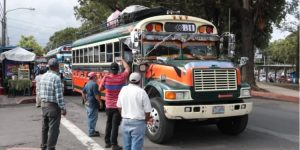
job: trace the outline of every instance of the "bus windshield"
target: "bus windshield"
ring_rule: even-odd
[[[172,41],[168,41],[161,43],[158,45],[156,45],[160,42],[156,42],[150,41],[152,42],[144,42],[143,44],[143,48],[144,56],[146,56],[148,60],[149,59],[156,59],[156,57],[165,57],[169,58],[174,59],[178,58],[180,55],[180,43],[178,42]]]
[[[155,59],[158,57],[165,57],[169,59],[186,60],[197,60],[216,59],[217,57],[217,50],[216,43],[214,42],[199,42],[201,41],[193,42],[183,42],[185,43],[178,41],[166,41],[162,43],[160,43],[156,41],[146,41],[144,42],[143,43],[143,52],[146,59]]]
[[[205,42],[201,42],[197,41],[199,42],[187,42],[182,44],[183,58],[186,59],[198,59],[203,60],[210,59],[216,59],[217,57],[217,51],[216,42],[209,42],[211,41]]]
[[[71,54],[57,54],[57,60],[61,63],[70,63],[71,59],[72,55],[71,57]]]

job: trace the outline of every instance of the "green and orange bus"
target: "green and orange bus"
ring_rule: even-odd
[[[118,25],[115,27],[93,35],[75,41],[72,45],[72,58],[73,70],[72,74],[73,90],[79,92],[87,81],[87,74],[91,71],[97,72],[99,79],[99,84],[104,75],[109,73],[109,65],[113,62],[116,57],[122,57],[131,65],[131,71],[139,71],[142,75],[142,81],[141,85],[149,95],[153,109],[151,113],[154,119],[154,124],[148,125],[147,135],[150,140],[156,143],[162,143],[168,141],[172,136],[174,132],[174,124],[180,120],[201,121],[215,124],[220,131],[226,134],[235,135],[242,133],[247,125],[248,119],[248,115],[252,110],[252,102],[244,101],[245,98],[250,98],[250,88],[249,84],[241,82],[241,77],[240,68],[244,63],[240,65],[232,63],[229,58],[233,55],[234,41],[234,36],[231,34],[223,34],[219,35],[215,26],[209,21],[199,18],[190,16],[174,14],[167,14],[163,15],[151,16],[130,22]],[[104,92],[102,99],[106,96]],[[125,21],[119,20],[120,23]]]

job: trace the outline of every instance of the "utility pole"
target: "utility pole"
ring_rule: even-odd
[[[6,0],[3,0],[3,11],[2,26],[2,46],[5,47],[6,45]]]
[[[299,36],[300,32],[299,34],[300,28],[299,24],[298,26],[297,39],[298,43],[297,41],[297,46],[296,55],[297,53],[296,62],[296,84],[299,84],[299,56],[300,58],[299,52],[300,48],[299,50],[299,43],[300,41]]]

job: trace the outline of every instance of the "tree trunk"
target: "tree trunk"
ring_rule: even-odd
[[[250,87],[256,86],[255,82],[254,71],[254,54],[253,37],[254,27],[255,25],[253,19],[253,12],[250,8],[250,0],[244,0],[243,3],[244,3],[243,6],[242,12],[240,16],[242,23],[241,22],[242,27],[242,31],[241,35],[242,39],[242,46],[243,44],[242,50],[241,57],[248,57],[249,59],[247,63],[242,69],[242,82],[246,82],[250,84],[252,86]]]

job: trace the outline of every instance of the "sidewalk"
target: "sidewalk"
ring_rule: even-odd
[[[21,96],[9,97],[6,95],[0,95],[0,106],[3,105],[7,105],[20,104],[31,103],[35,103],[35,96]]]
[[[253,91],[252,89],[251,93],[253,97],[263,97],[263,98],[276,100],[292,102],[299,103],[299,90],[294,90],[286,88],[279,87],[274,85],[262,82],[256,82],[257,86],[270,92]]]

